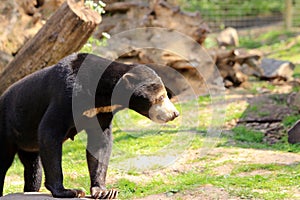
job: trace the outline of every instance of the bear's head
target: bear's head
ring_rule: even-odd
[[[156,73],[155,71],[144,65],[137,65],[128,72],[123,75],[119,82],[123,89],[127,94],[123,95],[128,97],[129,101],[127,107],[149,118],[153,121],[159,123],[164,123],[172,120],[179,116],[179,113],[173,104],[168,97],[166,89],[160,77]]]

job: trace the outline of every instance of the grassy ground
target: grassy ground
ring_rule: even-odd
[[[243,126],[224,127],[225,129],[220,137],[212,138],[208,130],[215,120],[212,116],[213,108],[219,105],[212,105],[209,96],[176,105],[183,115],[167,125],[157,125],[131,111],[126,110],[118,114],[114,120],[114,148],[107,180],[109,188],[114,187],[120,189],[120,199],[127,199],[140,198],[150,195],[161,195],[148,198],[151,199],[218,199],[296,199],[300,197],[300,154],[300,145],[289,145],[285,136],[275,144],[271,145],[263,140],[264,136],[262,132]],[[68,140],[64,146],[63,166],[65,186],[71,188],[80,188],[89,191],[89,180],[85,156],[85,149],[86,137],[85,133],[80,133],[73,142]],[[283,31],[278,31],[252,38],[248,36],[241,39],[241,44],[248,48],[260,48],[275,58],[282,58],[299,63],[300,44],[295,33]],[[259,105],[251,105],[244,99],[245,95],[255,96],[260,95],[256,88],[263,87],[274,93],[280,87],[268,82],[263,82],[253,79],[252,88],[245,90],[238,89],[227,92],[227,100],[225,125],[239,119],[248,114],[244,111],[260,112]],[[4,194],[23,191],[23,169],[18,158],[16,158],[6,177]],[[286,116],[282,123],[286,131],[300,117],[299,115]],[[144,166],[134,164],[141,158],[155,159]],[[175,155],[168,163],[161,162],[167,159],[169,155]],[[163,167],[175,159],[178,158],[174,165]],[[299,65],[295,71],[295,77],[299,76]],[[292,44],[287,50],[283,50],[288,44]],[[41,192],[48,192],[43,186]],[[261,116],[268,115],[264,111]],[[142,159],[139,163],[145,163]],[[300,90],[296,88],[292,90]]]

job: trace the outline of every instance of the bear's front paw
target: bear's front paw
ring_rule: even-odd
[[[107,189],[102,189],[99,187],[92,187],[91,190],[91,194],[94,199],[117,199],[118,193],[118,191],[114,189],[106,190]]]
[[[73,189],[62,189],[64,190],[54,191],[52,192],[52,196],[56,198],[78,198],[85,197],[85,192],[81,191],[83,190]]]

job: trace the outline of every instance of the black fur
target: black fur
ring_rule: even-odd
[[[98,84],[95,100],[95,107],[110,106],[113,88],[117,87],[125,94],[133,94],[130,98],[129,107],[148,117],[148,110],[154,101],[156,93],[164,87],[160,79],[154,71],[145,66],[130,65],[114,62],[89,54],[72,54],[53,66],[45,68],[26,77],[14,84],[1,95],[0,100],[0,196],[2,196],[5,175],[17,152],[25,168],[24,176],[25,180],[24,191],[38,191],[41,185],[41,168],[43,167],[45,174],[45,185],[51,192],[54,197],[72,197],[79,196],[80,191],[65,189],[63,185],[63,177],[61,165],[62,151],[62,144],[66,139],[74,137],[80,130],[76,130],[73,117],[72,104],[72,91],[81,95],[91,95],[88,88],[84,87],[92,81],[100,79],[92,75],[98,70],[104,70],[104,66],[109,64]],[[96,192],[100,190],[105,190],[105,180],[112,144],[111,121],[113,117],[113,112],[100,113],[96,116],[100,124],[102,131],[92,127],[85,127],[88,134],[88,149],[86,154],[91,181],[92,196],[97,197]],[[79,80],[75,81],[81,64],[87,66],[89,70]],[[120,98],[117,103],[123,108],[128,107]],[[87,124],[92,119],[82,115],[82,120]],[[82,112],[90,107],[85,107],[77,112]],[[126,78],[122,77],[126,73],[130,75]]]

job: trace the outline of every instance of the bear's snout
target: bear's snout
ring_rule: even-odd
[[[149,116],[152,121],[159,123],[165,123],[173,120],[179,116],[179,112],[175,107],[168,97],[165,97],[162,101],[151,106],[150,110],[149,111]]]

